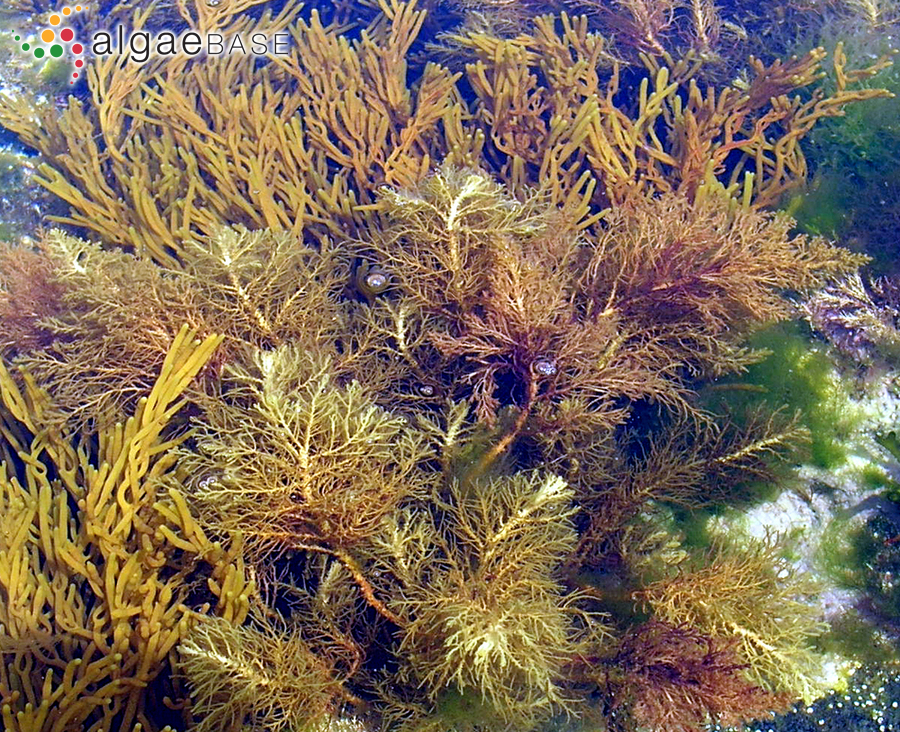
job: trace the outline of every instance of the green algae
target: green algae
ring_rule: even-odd
[[[774,326],[758,333],[750,341],[751,347],[768,353],[767,357],[750,367],[737,378],[717,381],[712,387],[701,391],[701,396],[711,408],[734,415],[737,420],[760,409],[778,410],[797,415],[800,423],[809,430],[809,463],[822,468],[832,469],[844,463],[848,454],[846,439],[859,424],[860,416],[848,407],[850,394],[848,388],[837,375],[825,344],[815,342],[802,324],[791,323]],[[763,490],[765,484],[759,484],[756,489]]]

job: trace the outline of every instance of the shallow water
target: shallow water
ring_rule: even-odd
[[[22,0],[0,12],[7,63],[0,72],[0,358],[0,652],[4,729],[297,729],[332,724],[360,728],[694,730],[746,721],[750,730],[900,730],[896,666],[900,601],[900,382],[900,282],[897,229],[900,218],[900,76],[890,62],[900,18],[896,0],[528,2],[308,3],[222,0],[68,5]]]

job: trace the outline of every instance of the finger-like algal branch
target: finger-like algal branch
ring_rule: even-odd
[[[237,536],[228,549],[206,537],[177,489],[163,490],[161,480],[172,470],[175,446],[185,438],[171,433],[169,424],[183,403],[179,398],[221,341],[216,335],[195,341],[195,333],[185,328],[178,333],[150,392],[140,402],[134,415],[99,434],[95,443],[76,441],[47,420],[56,407],[26,374],[24,390],[17,387],[6,368],[0,363],[0,421],[5,459],[0,466],[0,597],[0,700],[4,730],[11,732],[65,732],[75,729],[97,732],[132,728],[137,723],[157,730],[148,720],[155,716],[145,689],[165,670],[168,656],[192,625],[196,613],[214,611],[224,624],[239,623],[245,618],[254,589],[245,569]]]

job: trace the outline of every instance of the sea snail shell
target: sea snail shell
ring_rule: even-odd
[[[389,288],[391,284],[391,278],[388,272],[375,265],[371,265],[364,263],[357,268],[355,279],[355,283],[357,288],[367,299],[371,300]]]
[[[556,363],[554,360],[546,356],[541,356],[534,360],[532,364],[532,369],[537,376],[544,378],[550,378],[556,375],[558,370]]]

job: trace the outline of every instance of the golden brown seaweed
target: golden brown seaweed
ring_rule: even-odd
[[[226,548],[209,538],[195,521],[178,490],[161,491],[159,482],[174,466],[173,448],[185,438],[164,431],[183,403],[179,397],[221,340],[213,335],[199,342],[187,327],[177,335],[155,384],[131,418],[100,433],[95,446],[79,442],[46,421],[54,406],[26,374],[24,390],[17,387],[4,365],[0,364],[3,437],[13,455],[0,466],[0,591],[4,600],[0,607],[0,693],[4,729],[17,732],[63,732],[75,728],[108,732],[143,724],[145,729],[156,729],[144,691],[166,667],[168,655],[192,624],[195,611],[211,610],[229,624],[243,621],[254,586],[245,571],[239,539]],[[202,588],[194,603],[187,599],[193,585],[202,579]]]

